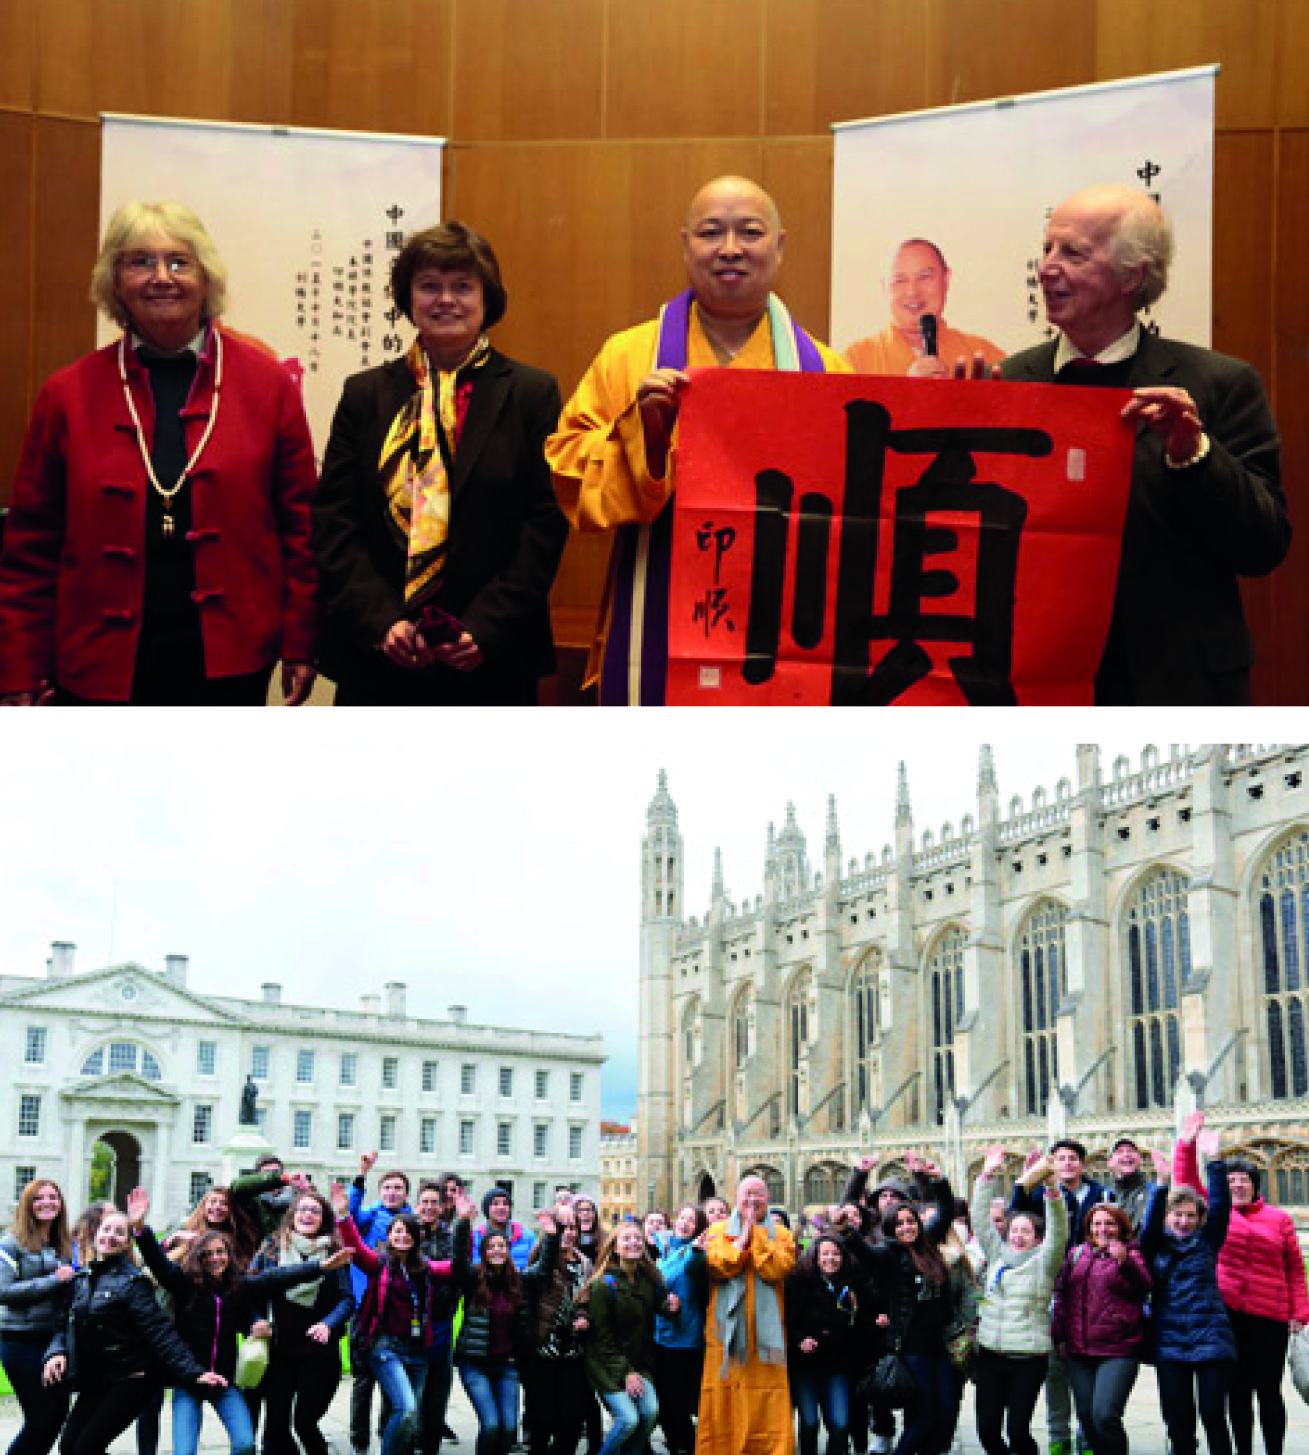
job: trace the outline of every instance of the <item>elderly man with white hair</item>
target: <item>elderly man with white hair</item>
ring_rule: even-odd
[[[1240,598],[1239,577],[1269,574],[1288,553],[1291,529],[1281,485],[1279,439],[1260,377],[1250,365],[1207,349],[1158,337],[1142,326],[1136,314],[1163,295],[1173,246],[1170,225],[1153,199],[1132,188],[1104,185],[1078,192],[1056,207],[1046,227],[1040,276],[1047,318],[1060,331],[1055,341],[1013,355],[1000,366],[1001,378],[1022,382],[1095,384],[1135,390],[1123,416],[1136,424],[1134,464],[1111,627],[1095,683],[1097,704],[1247,704],[1253,652]]]

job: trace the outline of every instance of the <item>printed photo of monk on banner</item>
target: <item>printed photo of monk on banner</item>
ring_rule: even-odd
[[[1132,461],[1134,430],[1119,417],[1130,393],[1119,389],[709,370],[692,377],[682,409],[669,602],[667,702],[673,704],[993,705],[1089,704],[1109,627]]]

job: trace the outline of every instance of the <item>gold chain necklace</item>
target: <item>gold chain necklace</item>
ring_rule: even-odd
[[[162,486],[156,474],[145,443],[144,432],[128,381],[126,367],[126,334],[120,339],[118,363],[122,388],[133,423],[139,451],[152,486],[162,498],[164,514],[161,524],[161,533],[166,539],[174,535],[175,527],[172,512],[172,501],[194,469],[209,440],[215,426],[220,401],[223,371],[223,352],[221,331],[215,328],[213,332],[215,348],[215,376],[208,420],[199,443],[173,486],[168,489]]]

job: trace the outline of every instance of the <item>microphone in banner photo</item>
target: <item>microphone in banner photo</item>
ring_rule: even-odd
[[[935,358],[938,354],[938,318],[933,312],[924,312],[918,320],[924,354]]]

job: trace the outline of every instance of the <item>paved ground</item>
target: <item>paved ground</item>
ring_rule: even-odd
[[[1146,1369],[1138,1381],[1128,1411],[1128,1434],[1133,1455],[1166,1455],[1166,1446],[1159,1416],[1153,1372]],[[1285,1455],[1309,1455],[1309,1408],[1298,1397],[1288,1378],[1284,1386],[1289,1419]],[[477,1423],[457,1378],[450,1408],[450,1424],[460,1438],[451,1455],[473,1455]],[[349,1381],[342,1383],[323,1426],[335,1455],[348,1455]],[[229,1448],[222,1426],[214,1414],[208,1414],[202,1430],[201,1451],[220,1455]],[[7,1447],[19,1427],[20,1413],[15,1399],[0,1399],[0,1444]],[[964,1455],[981,1455],[972,1415],[971,1396],[966,1396],[965,1409],[960,1423],[961,1443]],[[162,1428],[161,1455],[171,1455],[171,1422],[166,1408]],[[128,1434],[112,1446],[113,1455],[135,1455],[135,1440]],[[1034,1433],[1042,1437],[1043,1404],[1039,1403]],[[662,1441],[656,1436],[654,1455],[663,1455]],[[1262,1455],[1262,1443],[1256,1435],[1255,1455]]]

